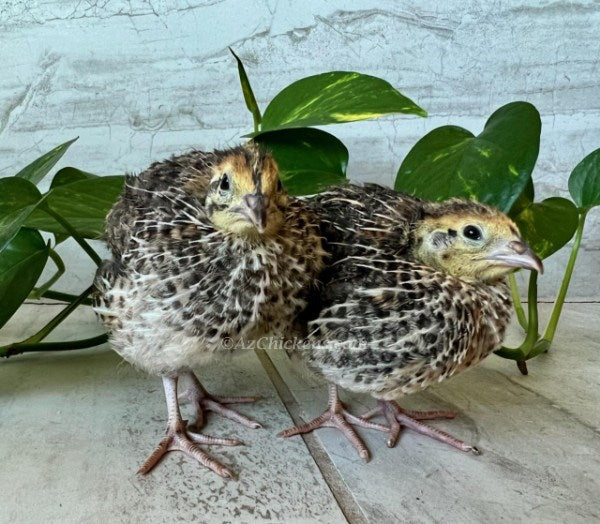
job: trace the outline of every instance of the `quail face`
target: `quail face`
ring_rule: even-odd
[[[209,218],[218,229],[237,235],[252,238],[277,234],[284,220],[284,212],[288,202],[288,197],[282,187],[277,166],[271,155],[254,145],[249,145],[227,154],[212,166],[213,175],[210,182],[206,199],[206,208]]]
[[[486,282],[492,282],[503,278],[518,267],[543,272],[543,264],[534,252],[523,240],[516,225],[502,212],[476,204],[477,213],[463,210],[425,218],[415,231],[416,248],[415,255],[420,261],[437,269],[458,277]]]

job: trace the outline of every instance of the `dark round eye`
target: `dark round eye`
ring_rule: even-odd
[[[464,227],[462,232],[464,237],[473,240],[478,241],[476,240],[481,240],[483,236],[481,229],[477,226],[473,225],[468,225]]]
[[[219,187],[220,190],[225,191],[229,191],[230,187],[230,181],[229,176],[228,174],[224,174],[221,179]]]
[[[280,192],[284,189],[283,188],[281,180],[279,178],[277,185],[277,191]]]

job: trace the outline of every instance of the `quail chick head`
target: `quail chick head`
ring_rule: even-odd
[[[528,245],[523,242],[517,227],[509,217],[496,209],[474,202],[455,199],[441,203],[431,204],[424,209],[423,219],[416,224],[412,234],[413,238],[413,256],[414,260],[450,275],[467,280],[486,282],[494,282],[505,277],[516,268],[534,269],[543,272],[542,263]]]
[[[285,218],[284,211],[289,202],[288,196],[283,190],[277,167],[272,156],[254,157],[250,153],[242,155],[228,155],[213,169],[214,173],[208,186],[206,198],[206,210],[208,217],[218,229],[237,235],[259,239],[259,235],[270,236],[277,234]],[[262,166],[255,165],[262,160]],[[193,189],[194,181],[189,185]]]
[[[207,393],[191,369],[245,347],[248,339],[275,331],[284,331],[305,306],[309,291],[322,267],[323,251],[316,221],[303,203],[290,200],[281,186],[276,165],[271,155],[256,146],[249,145],[224,151],[194,152],[154,164],[140,175],[127,177],[125,191],[107,217],[107,239],[114,258],[99,267],[95,281],[95,310],[111,331],[111,346],[129,362],[149,373],[162,376],[168,407],[168,434],[139,471],[147,473],[168,450],[182,450],[222,476],[232,476],[231,471],[203,452],[197,443],[237,445],[237,439],[217,439],[188,431],[179,411],[177,392],[177,379],[184,374],[191,382],[190,395],[196,407],[197,427],[203,426],[204,410],[210,410],[252,427],[260,427],[257,423],[225,406],[229,403],[253,401],[252,397],[221,398]]]
[[[368,449],[348,423],[389,431],[388,445],[395,445],[402,425],[467,451],[476,448],[422,423],[424,419],[454,417],[450,412],[410,412],[403,410],[395,401],[405,395],[422,390],[476,364],[501,345],[510,316],[510,295],[503,278],[517,268],[543,271],[542,263],[520,236],[517,226],[504,214],[494,208],[475,202],[455,199],[440,203],[427,202],[375,185],[361,187],[349,185],[311,199],[311,206],[318,212],[328,248],[335,256],[323,275],[323,288],[312,319],[307,324],[307,342],[298,354],[312,369],[331,383],[328,409],[319,419],[283,432],[286,437],[332,423],[341,429],[363,458],[369,458]],[[375,397],[380,403],[375,410],[359,418],[347,412],[337,397],[336,386]],[[389,425],[381,427],[367,420],[376,415],[384,415]]]

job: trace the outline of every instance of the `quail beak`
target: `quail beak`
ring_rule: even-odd
[[[246,194],[242,199],[242,203],[237,210],[241,214],[254,225],[259,233],[263,233],[266,227],[267,217],[268,198],[265,195],[254,193],[252,194]]]
[[[502,245],[484,259],[501,262],[504,266],[534,270],[543,273],[544,269],[542,261],[539,258],[527,244],[521,240],[516,241],[514,240]]]

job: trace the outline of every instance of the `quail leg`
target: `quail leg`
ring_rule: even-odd
[[[390,425],[389,430],[390,434],[387,443],[388,447],[394,447],[398,440],[402,427],[407,427],[419,433],[448,444],[460,450],[467,452],[471,451],[475,454],[481,453],[475,446],[469,445],[462,441],[442,431],[421,422],[422,420],[445,419],[451,419],[455,417],[456,413],[452,411],[413,411],[405,410],[399,406],[396,402],[380,400],[377,407],[364,414],[361,419],[368,420],[379,415],[384,415]]]
[[[182,396],[188,399],[194,404],[196,419],[192,425],[196,429],[201,429],[206,422],[205,411],[211,411],[236,422],[251,428],[262,428],[261,424],[245,416],[230,408],[226,407],[227,404],[250,403],[260,400],[259,396],[235,397],[222,397],[209,394],[192,371],[185,372],[191,385]]]
[[[329,395],[328,408],[324,413],[307,423],[287,429],[279,433],[278,436],[289,437],[294,435],[308,433],[320,427],[334,427],[340,430],[366,462],[370,460],[370,454],[361,437],[357,434],[352,425],[358,425],[365,428],[387,432],[389,429],[385,426],[367,421],[353,415],[346,410],[343,404],[339,399],[337,393],[337,387],[331,383],[329,386]]]
[[[239,439],[221,438],[186,431],[186,422],[182,419],[179,407],[177,393],[177,378],[163,377],[163,382],[168,411],[167,433],[150,456],[138,470],[139,474],[147,474],[162,458],[168,451],[181,451],[224,478],[233,478],[233,472],[201,450],[198,444],[234,446],[242,444]]]

